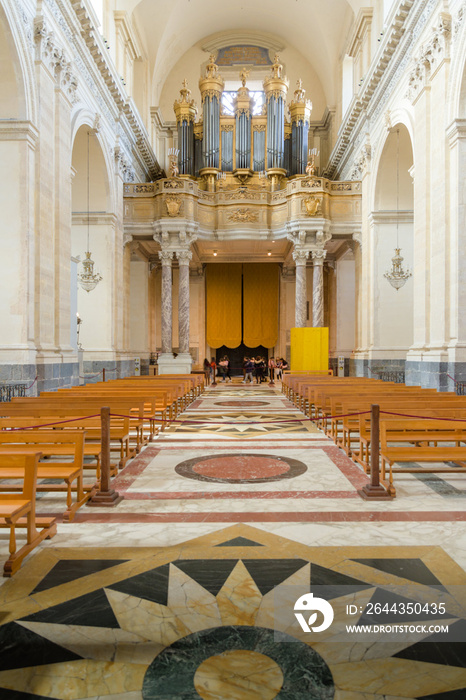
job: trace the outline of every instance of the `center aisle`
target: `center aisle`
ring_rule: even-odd
[[[16,576],[0,587],[1,623],[0,700],[24,697],[95,700],[195,700],[311,700],[457,700],[466,696],[466,664],[460,643],[466,630],[466,543],[462,524],[451,499],[410,475],[403,479],[394,502],[366,503],[356,493],[367,481],[365,474],[293,406],[276,387],[221,384],[204,392],[174,424],[127,465],[111,485],[125,497],[115,509],[81,509],[72,523],[60,523],[58,535],[27,560]],[[346,634],[345,613],[349,604],[357,608],[353,623],[448,622],[451,631],[443,637],[430,631],[375,640]],[[323,632],[304,631],[293,612],[297,600],[311,591],[333,607],[335,621]],[[427,618],[425,613],[370,617],[361,613],[367,604],[445,604],[448,613]],[[50,511],[53,499],[40,500],[40,509]]]

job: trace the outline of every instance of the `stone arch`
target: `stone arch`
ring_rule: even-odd
[[[92,132],[97,143],[99,144],[105,165],[106,174],[105,178],[106,182],[108,201],[106,211],[116,213],[116,209],[118,200],[114,173],[115,169],[113,152],[108,143],[103,132],[103,128],[96,131],[94,127],[97,115],[96,113],[80,106],[72,116],[71,127],[71,140],[72,148],[74,149],[78,132],[84,128]]]
[[[413,154],[414,148],[415,131],[413,122],[412,115],[404,110],[396,109],[390,113],[391,123],[396,125],[391,130],[385,129],[377,141],[377,145],[372,155],[372,172],[374,176],[372,179],[369,195],[370,208],[372,212],[379,208],[377,198],[380,194],[381,183],[380,176],[381,171],[380,169],[384,162],[384,158],[387,153],[387,143],[390,144],[390,138],[396,130],[397,127],[404,128],[405,141],[409,138],[410,153]],[[411,168],[414,158],[412,155],[411,164]]]
[[[413,282],[410,278],[398,292],[383,275],[392,268],[392,259],[395,254],[395,248],[400,248],[404,267],[413,270],[414,208],[414,191],[412,178],[413,150],[410,132],[404,123],[396,121],[396,115],[391,115],[393,125],[379,149],[373,172],[372,210],[370,217],[371,295],[374,301],[373,308],[373,348],[383,350],[385,356],[399,368],[403,369],[407,353],[413,341]],[[392,335],[396,327],[396,340]]]
[[[24,121],[31,118],[27,95],[26,83],[23,64],[21,60],[21,52],[18,48],[18,22],[9,16],[11,12],[0,3],[0,84],[2,95],[0,102],[0,119],[7,120]]]
[[[463,19],[457,31],[454,41],[456,49],[453,53],[450,74],[447,116],[447,125],[457,118],[466,119],[466,17],[463,15]]]
[[[379,156],[374,182],[373,211],[388,210],[394,210],[397,204],[396,189],[397,130],[399,131],[399,209],[413,209],[413,195],[412,178],[410,171],[414,164],[412,142],[409,132],[404,124],[398,122],[388,133]]]
[[[74,129],[74,136],[72,154],[72,223],[71,250],[73,258],[83,260],[86,251],[91,252],[95,266],[94,271],[102,274],[102,281],[90,292],[86,292],[77,284],[77,308],[71,310],[72,315],[78,311],[83,322],[80,332],[80,342],[86,351],[112,352],[113,346],[113,308],[115,244],[115,231],[117,216],[114,209],[114,198],[112,194],[112,175],[107,162],[105,145],[100,134],[90,127],[88,123],[81,123],[80,127]],[[77,272],[82,272],[82,267],[79,263]]]
[[[0,0],[0,161],[2,165],[0,172],[0,204],[2,212],[2,226],[0,230],[0,247],[8,252],[0,262],[0,297],[2,301],[0,312],[0,322],[3,336],[9,344],[0,350],[0,362],[7,364],[14,362],[27,364],[31,362],[28,352],[33,335],[34,295],[30,266],[34,258],[33,246],[36,223],[34,198],[29,195],[35,184],[35,149],[38,135],[34,123],[35,114],[33,94],[32,61],[28,54],[26,25],[17,14],[25,11],[4,0]],[[31,26],[29,40],[33,42]]]

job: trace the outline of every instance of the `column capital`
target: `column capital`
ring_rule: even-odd
[[[161,250],[158,254],[162,264],[162,266],[170,266],[171,268],[173,257],[173,251],[171,250]]]
[[[180,250],[176,251],[176,256],[179,262],[179,265],[189,265],[189,263],[192,259],[192,252],[189,248],[184,250]]]
[[[306,265],[307,257],[308,259],[309,252],[308,250],[296,249],[295,249],[292,254],[294,260],[296,265]]]
[[[318,265],[323,266],[326,257],[327,251],[323,249],[312,250],[312,256],[313,264],[314,266]]]

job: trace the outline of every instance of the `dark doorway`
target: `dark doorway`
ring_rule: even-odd
[[[244,356],[255,357],[258,355],[265,358],[266,362],[268,361],[268,351],[264,346],[259,346],[256,348],[250,348],[241,343],[238,347],[233,349],[222,346],[216,350],[216,358],[217,364],[226,354],[230,360],[231,374],[232,377],[237,376],[243,376],[243,371],[242,369]]]

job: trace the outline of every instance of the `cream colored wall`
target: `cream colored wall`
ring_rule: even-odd
[[[146,357],[150,354],[149,333],[149,276],[148,263],[140,260],[136,261],[132,260],[130,264],[130,306],[129,310],[130,322],[130,350],[135,356]]]
[[[335,302],[335,334],[336,338],[335,345],[335,354],[350,357],[354,350],[355,344],[356,300],[356,272],[354,259],[340,259],[336,263],[335,286]]]
[[[110,224],[92,224],[90,231],[92,257],[95,263],[95,270],[99,272],[103,278],[93,291],[87,292],[78,286],[78,310],[83,321],[81,327],[80,338],[84,350],[90,353],[112,353],[115,347],[114,342],[114,318],[113,313],[114,293],[118,291],[114,284],[115,227]],[[84,258],[84,252],[87,246],[87,225],[73,225],[72,240],[72,255]],[[78,271],[82,272],[82,266],[78,264]]]

